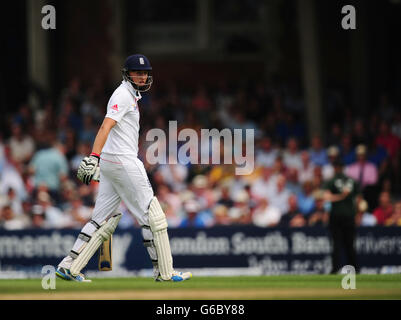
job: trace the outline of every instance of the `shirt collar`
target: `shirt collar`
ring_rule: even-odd
[[[123,80],[122,83],[122,85],[128,89],[128,91],[132,94],[136,101],[140,100],[142,96],[141,96],[140,92],[134,89],[132,85],[132,84],[125,80]]]

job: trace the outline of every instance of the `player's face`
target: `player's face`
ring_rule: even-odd
[[[145,85],[148,77],[148,72],[146,71],[130,71],[129,74],[132,80],[136,85],[141,86]]]

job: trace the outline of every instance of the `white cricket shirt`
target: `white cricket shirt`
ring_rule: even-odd
[[[138,101],[141,97],[140,93],[134,89],[130,83],[124,80],[118,88],[113,93],[107,105],[107,113],[105,117],[111,118],[117,122],[115,126],[111,130],[101,153],[138,156],[138,141],[140,125],[139,124],[139,117]]]

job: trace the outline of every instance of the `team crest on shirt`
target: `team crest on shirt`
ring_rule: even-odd
[[[118,111],[118,105],[116,104],[112,106],[111,109],[117,111]]]

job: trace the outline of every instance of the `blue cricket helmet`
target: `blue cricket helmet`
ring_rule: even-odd
[[[131,84],[137,91],[143,92],[149,90],[153,82],[152,69],[151,65],[147,57],[141,54],[135,54],[128,57],[125,62],[122,72],[123,79],[131,83]],[[148,77],[145,85],[140,86],[136,85],[129,74],[129,71],[148,71]]]

